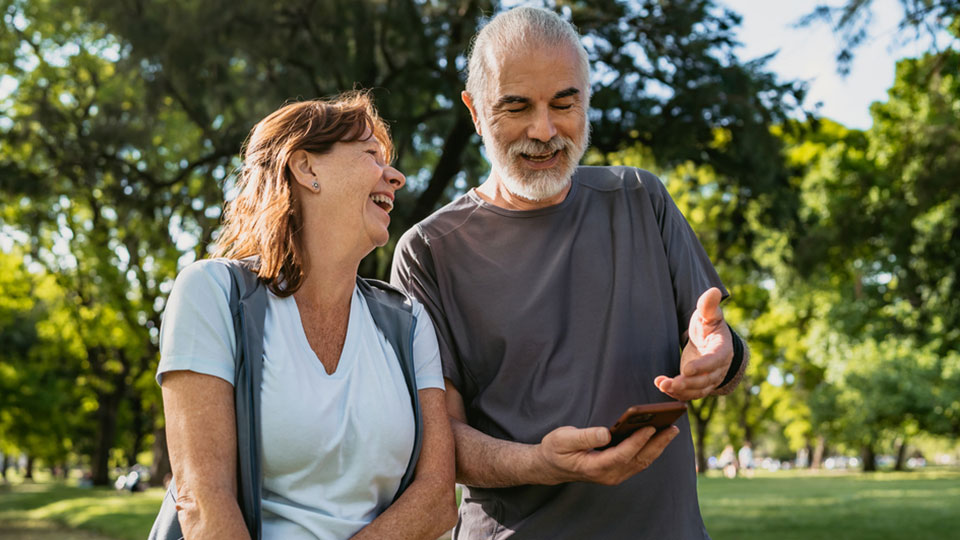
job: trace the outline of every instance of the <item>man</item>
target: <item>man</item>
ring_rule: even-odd
[[[674,400],[685,401],[732,390],[745,364],[742,345],[723,320],[718,304],[726,292],[698,241],[659,180],[646,171],[623,167],[577,167],[588,140],[589,66],[575,29],[550,11],[518,7],[495,17],[478,35],[469,59],[467,88],[462,97],[482,138],[492,167],[488,180],[409,230],[398,243],[391,280],[417,296],[430,312],[438,332],[445,377],[447,402],[456,440],[458,481],[465,486],[455,538],[635,539],[708,538],[699,514],[693,447],[686,415],[666,430],[641,429],[615,447],[599,451],[610,439],[609,427],[629,405]]]

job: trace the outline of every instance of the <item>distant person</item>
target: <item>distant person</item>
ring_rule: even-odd
[[[363,257],[389,240],[388,228],[396,191],[405,185],[405,177],[391,165],[392,147],[386,127],[363,92],[329,99],[291,103],[269,115],[254,127],[245,146],[235,199],[226,204],[223,230],[217,240],[217,255],[233,259],[255,258],[256,273],[268,289],[264,334],[262,402],[263,537],[269,539],[419,538],[433,540],[454,525],[455,515],[453,444],[445,408],[439,354],[433,326],[420,304],[414,301],[411,341],[423,418],[423,445],[413,482],[392,505],[414,445],[415,421],[409,392],[394,351],[374,322],[356,272]],[[237,500],[237,449],[233,385],[235,336],[228,303],[231,281],[228,268],[216,259],[194,262],[179,274],[166,307],[160,338],[161,360],[156,377],[162,386],[170,460],[176,481],[180,524],[187,538],[249,538]]]
[[[454,424],[458,481],[465,485],[455,539],[707,539],[698,504],[694,453],[687,416],[656,435],[652,428],[641,429],[614,448],[596,451],[612,439],[608,428],[630,405],[675,400],[686,401],[733,390],[745,365],[743,344],[725,323],[719,303],[727,294],[699,241],[657,177],[632,167],[577,167],[588,143],[590,86],[588,57],[573,27],[549,10],[520,7],[498,14],[477,34],[469,56],[467,83],[462,98],[485,145],[492,169],[486,181],[415,226],[400,239],[393,263],[392,281],[422,300],[437,326],[450,415]]]
[[[736,453],[733,445],[729,444],[724,447],[718,460],[719,464],[722,469],[724,476],[728,478],[736,478],[738,471],[738,465]]]
[[[752,446],[749,441],[745,441],[739,450],[737,456],[740,470],[743,471],[744,475],[748,477],[753,477],[754,462]]]

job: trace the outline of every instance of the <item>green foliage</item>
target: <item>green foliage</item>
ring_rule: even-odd
[[[899,0],[903,13],[898,25],[898,40],[905,42],[922,38],[931,40],[934,49],[945,50],[952,46],[956,47],[960,38],[960,0]],[[818,22],[827,23],[838,35],[840,44],[837,59],[839,72],[848,74],[858,46],[876,37],[872,30],[874,0],[847,0],[840,5],[836,6],[820,4],[800,22],[805,26]]]
[[[80,368],[80,351],[76,345],[76,335],[56,327],[56,321],[63,316],[62,290],[57,287],[51,276],[28,271],[20,255],[0,253],[0,334],[0,452],[9,453],[19,450],[51,463],[62,463],[73,448],[75,433],[82,425],[80,417],[72,407],[83,398],[83,391],[74,383]]]
[[[960,432],[957,420],[958,398],[955,359],[960,346],[960,301],[957,278],[960,231],[956,179],[960,177],[960,162],[954,150],[960,142],[960,89],[955,74],[960,66],[960,53],[950,51],[901,61],[887,102],[873,105],[874,126],[866,132],[851,131],[825,120],[797,138],[787,134],[788,158],[798,171],[796,183],[802,194],[798,215],[803,226],[792,237],[770,230],[763,243],[778,248],[782,262],[770,257],[779,295],[796,314],[783,320],[796,328],[785,332],[794,349],[782,345],[779,349],[815,369],[802,386],[807,405],[798,404],[797,413],[783,410],[778,419],[789,423],[788,432],[830,435],[834,441],[853,449],[906,441],[922,432],[956,437]]]
[[[130,460],[145,449],[159,423],[159,393],[151,378],[157,362],[157,337],[164,301],[179,267],[208,253],[244,138],[255,122],[288,100],[325,96],[357,86],[372,88],[382,114],[390,123],[398,151],[398,167],[408,175],[410,188],[400,195],[394,217],[394,238],[441,204],[479,182],[487,170],[468,113],[459,103],[466,50],[482,15],[499,11],[499,2],[313,1],[118,2],[103,0],[0,0],[0,80],[13,91],[0,97],[0,224],[14,230],[28,264],[42,266],[60,290],[60,304],[33,324],[39,343],[59,343],[74,361],[62,376],[73,385],[62,397],[72,403],[70,429],[40,435],[68,441],[72,452],[90,456],[97,482],[105,483],[113,449]],[[550,3],[582,29],[596,70],[592,118],[594,141],[604,153],[645,143],[658,163],[695,169],[707,163],[724,178],[737,178],[740,193],[766,196],[787,180],[776,158],[780,144],[769,128],[803,92],[793,85],[777,83],[760,62],[742,64],[732,52],[738,17],[708,0],[684,2],[565,1]],[[383,277],[388,269],[393,242],[364,261],[361,273]],[[719,250],[739,252],[735,223],[717,238]],[[780,215],[771,204],[762,213],[767,224]],[[742,198],[721,214],[740,216]],[[46,342],[39,334],[54,336],[59,328],[65,338]]]

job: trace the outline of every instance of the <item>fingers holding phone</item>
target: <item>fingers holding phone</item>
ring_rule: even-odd
[[[665,428],[658,430],[652,426],[630,426],[630,432],[624,435],[616,446],[610,446],[611,432],[605,428],[592,428],[580,429],[568,426],[559,428],[547,434],[537,448],[540,459],[544,466],[544,483],[553,484],[574,481],[581,481],[612,485],[619,484],[643,470],[656,460],[679,431],[675,426],[670,426],[668,422]]]

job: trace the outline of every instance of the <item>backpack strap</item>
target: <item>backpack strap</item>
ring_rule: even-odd
[[[260,540],[262,536],[261,513],[262,479],[261,461],[262,457],[260,411],[260,391],[262,376],[263,336],[264,321],[267,298],[266,289],[252,270],[256,264],[256,259],[235,260],[217,259],[228,268],[231,280],[229,299],[229,307],[233,320],[236,339],[234,392],[235,398],[238,451],[238,501],[244,520],[252,540]],[[183,540],[176,507],[176,482],[172,479],[148,538],[150,540]]]
[[[238,468],[238,500],[244,520],[252,540],[259,540],[262,536],[261,499],[262,495],[262,455],[260,406],[263,357],[263,332],[267,297],[266,288],[252,270],[256,261],[221,259],[231,272],[231,282],[230,306],[237,342],[235,361],[235,382],[234,386],[237,428]]]
[[[364,296],[375,323],[396,352],[411,399],[415,423],[415,436],[413,450],[406,470],[393,500],[396,501],[412,482],[417,462],[421,451],[423,434],[422,417],[419,401],[413,352],[413,339],[417,321],[412,312],[412,302],[406,294],[382,281],[357,277],[358,288]]]

